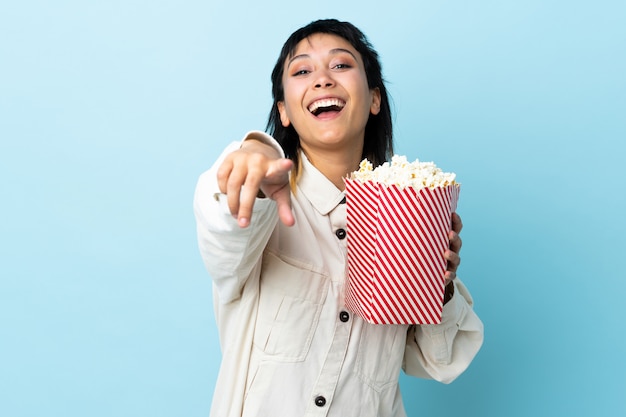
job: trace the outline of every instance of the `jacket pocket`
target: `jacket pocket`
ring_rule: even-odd
[[[404,355],[408,325],[384,325],[372,324],[364,322],[361,332],[356,362],[356,373],[363,382],[379,392],[391,385],[395,386],[398,381]]]
[[[318,273],[313,272],[302,266],[285,260],[272,253],[266,252],[264,256],[260,281],[259,306],[254,338],[254,346],[263,352],[266,359],[285,361],[301,361],[305,359],[319,321],[320,312],[328,290],[328,278]]]

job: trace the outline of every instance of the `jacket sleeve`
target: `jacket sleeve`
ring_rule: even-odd
[[[225,149],[211,168],[199,176],[194,195],[194,212],[196,220],[198,244],[203,261],[214,283],[218,298],[223,303],[228,303],[239,298],[246,279],[261,257],[265,246],[278,220],[275,201],[264,198],[258,198],[255,203],[250,225],[246,228],[240,228],[228,209],[226,195],[220,192],[217,180],[217,172],[226,155],[238,149],[243,142],[233,142]],[[248,133],[244,139],[258,139],[276,148],[283,155],[282,150],[273,138],[261,132],[254,131]]]
[[[407,342],[404,359],[404,369],[407,374],[419,377],[432,379],[445,383],[450,383],[465,371],[481,347],[484,339],[484,331],[483,324],[472,308],[473,301],[469,292],[463,283],[458,278],[454,280],[455,289],[454,296],[443,306],[442,320],[440,324],[432,325],[419,325],[411,326],[407,334]]]

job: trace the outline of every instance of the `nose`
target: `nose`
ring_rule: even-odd
[[[315,88],[328,88],[333,86],[334,85],[334,81],[328,72],[329,71],[322,70],[324,71],[320,71],[318,78],[316,80],[315,84]]]
[[[324,82],[319,82],[315,84],[315,87],[318,88],[327,87],[325,88],[330,87],[334,84],[332,82],[328,81]]]

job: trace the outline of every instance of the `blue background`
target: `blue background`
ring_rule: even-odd
[[[305,3],[176,0],[48,1],[24,0],[0,5],[0,416],[151,416],[207,416],[220,356],[211,303],[211,284],[197,251],[191,198],[198,175],[210,166],[221,148],[250,129],[263,129],[271,102],[269,75],[280,48],[292,31],[316,18],[331,17],[352,21],[366,33],[379,52],[394,103],[397,152],[414,159],[432,160],[445,170],[456,172],[462,184],[459,212],[464,220],[461,278],[469,285],[486,328],[486,343],[469,370],[451,385],[402,377],[401,381],[409,416],[626,416],[626,366],[623,245],[626,230],[623,163],[626,134],[626,3],[622,1],[425,1],[387,2],[358,0]]]

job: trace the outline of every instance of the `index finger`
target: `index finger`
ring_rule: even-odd
[[[250,169],[244,183],[241,187],[238,199],[237,221],[240,227],[247,227],[250,223],[254,205],[259,192],[259,187],[262,177],[261,171],[257,169]]]

